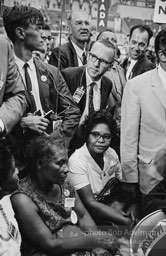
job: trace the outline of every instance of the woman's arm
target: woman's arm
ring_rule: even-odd
[[[131,221],[129,217],[126,217],[116,210],[111,207],[97,201],[94,196],[92,191],[90,185],[88,185],[82,188],[77,191],[80,198],[83,203],[95,221],[96,219],[101,220],[101,219],[105,222],[113,222],[114,224],[121,225],[130,225],[131,223]]]
[[[76,236],[67,237],[58,239],[56,238],[55,234],[52,234],[48,227],[45,224],[39,215],[37,206],[25,195],[20,193],[21,194],[15,194],[12,198],[12,203],[19,226],[21,232],[28,241],[41,251],[50,255],[55,255],[55,251],[57,256],[66,253],[70,253],[74,251],[86,248],[86,249],[90,249],[101,246],[99,247],[112,248],[112,236],[108,235],[97,235],[99,236],[85,235],[82,231]],[[108,243],[102,244],[104,238]]]

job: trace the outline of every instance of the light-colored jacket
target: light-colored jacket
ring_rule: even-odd
[[[128,81],[125,88],[122,103],[122,111],[121,134],[121,156],[123,180],[130,183],[139,182],[141,192],[146,194],[163,179],[166,171],[165,169],[166,153],[166,93],[161,83],[157,69],[154,69]]]

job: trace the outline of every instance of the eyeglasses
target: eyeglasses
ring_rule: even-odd
[[[90,52],[89,53],[89,57],[92,62],[96,62],[98,60],[100,65],[103,67],[106,67],[111,66],[109,67],[113,66],[113,62],[109,62],[103,59],[99,58],[95,55]]]
[[[98,132],[90,132],[91,135],[97,140],[99,140],[101,138],[105,141],[107,141],[111,139],[112,137],[112,135],[108,133],[109,134],[104,134],[102,135]]]
[[[51,41],[53,37],[52,36],[48,36],[48,37],[43,36],[42,38],[44,41],[49,40],[47,41]]]

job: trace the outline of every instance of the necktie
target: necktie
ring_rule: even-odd
[[[32,91],[32,85],[30,77],[28,72],[29,64],[27,63],[24,64],[25,75],[25,79],[27,90],[27,91],[31,105],[31,109],[30,107],[32,113],[36,111],[36,105],[34,97]]]
[[[93,91],[94,85],[97,83],[93,82],[88,86],[90,86],[89,93],[89,115],[90,115],[94,112],[93,97]]]
[[[82,57],[82,62],[84,66],[86,63],[86,56],[85,52],[83,52]]]

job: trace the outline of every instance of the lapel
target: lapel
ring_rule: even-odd
[[[104,75],[101,80],[101,104],[100,109],[104,109],[106,106],[107,100],[108,96],[107,98],[108,90],[108,86],[106,82]],[[111,84],[111,81],[110,82]]]
[[[79,86],[76,87],[79,87],[80,86],[84,88],[85,92],[83,96],[78,105],[79,105],[80,108],[83,113],[86,103],[86,92],[87,88],[86,81],[86,74],[85,70],[86,70],[84,66],[79,69],[81,70],[80,77],[80,81]],[[78,81],[75,82],[78,83]]]
[[[72,60],[73,66],[78,66],[78,63],[77,54],[73,45],[70,39],[69,40],[69,47],[71,51],[71,53],[70,57]]]
[[[157,97],[160,102],[164,107],[165,109],[166,107],[166,93],[161,82],[160,78],[158,74],[157,67],[152,73],[152,89],[154,93]]]
[[[49,103],[49,84],[50,80],[49,71],[47,69],[46,65],[39,60],[35,58],[34,59],[34,63],[36,68],[37,80],[38,80],[39,92],[41,104],[44,111],[44,112],[48,112],[50,110]]]

